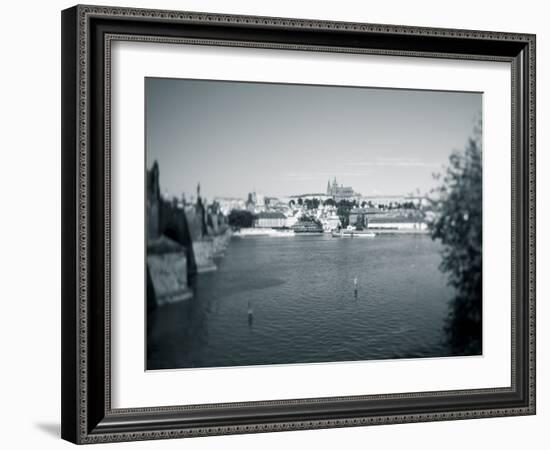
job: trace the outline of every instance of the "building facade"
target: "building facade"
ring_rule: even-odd
[[[256,215],[255,222],[255,228],[282,228],[286,226],[287,218],[283,213],[279,212],[261,212]]]
[[[368,229],[377,230],[413,230],[426,232],[428,228],[426,223],[419,218],[411,217],[375,217],[370,218],[367,225]]]

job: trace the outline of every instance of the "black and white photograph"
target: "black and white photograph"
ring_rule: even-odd
[[[146,370],[289,364],[298,364],[482,355],[482,92],[445,91],[163,78],[145,78],[146,218]]]
[[[2,383],[3,424],[0,448],[62,450],[90,444],[104,449],[267,450],[295,449],[516,450],[545,448],[550,420],[550,389],[537,380],[549,378],[548,326],[550,287],[550,205],[543,194],[550,192],[550,151],[550,134],[544,125],[550,117],[550,32],[546,3],[529,0],[518,3],[431,0],[378,2],[211,0],[111,0],[97,4],[31,0],[25,3],[6,2],[3,12],[3,106],[2,241],[3,262]]]

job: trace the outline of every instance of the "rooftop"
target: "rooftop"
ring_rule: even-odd
[[[374,214],[381,213],[381,210],[377,208],[371,207],[373,208],[367,207],[363,208],[355,208],[350,211],[350,214]]]

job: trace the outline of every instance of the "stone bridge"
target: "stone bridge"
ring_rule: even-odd
[[[147,304],[150,309],[166,304],[186,300],[192,297],[192,288],[194,277],[201,273],[216,270],[215,258],[222,255],[231,236],[231,231],[224,217],[215,206],[206,206],[200,196],[200,188],[197,189],[197,201],[193,204],[186,204],[182,201],[165,199],[160,195],[159,168],[156,161],[147,173],[147,220],[146,224],[147,244]]]

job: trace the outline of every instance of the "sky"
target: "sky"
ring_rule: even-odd
[[[482,93],[390,89],[177,79],[145,78],[146,164],[149,169],[155,160],[159,163],[161,191],[174,196],[193,196],[200,181],[202,196],[246,198],[251,191],[273,197],[326,191],[327,181],[336,177],[338,182],[366,196],[405,195],[415,192],[426,193],[435,185],[432,173],[442,172],[452,150],[463,150],[482,109]]]

